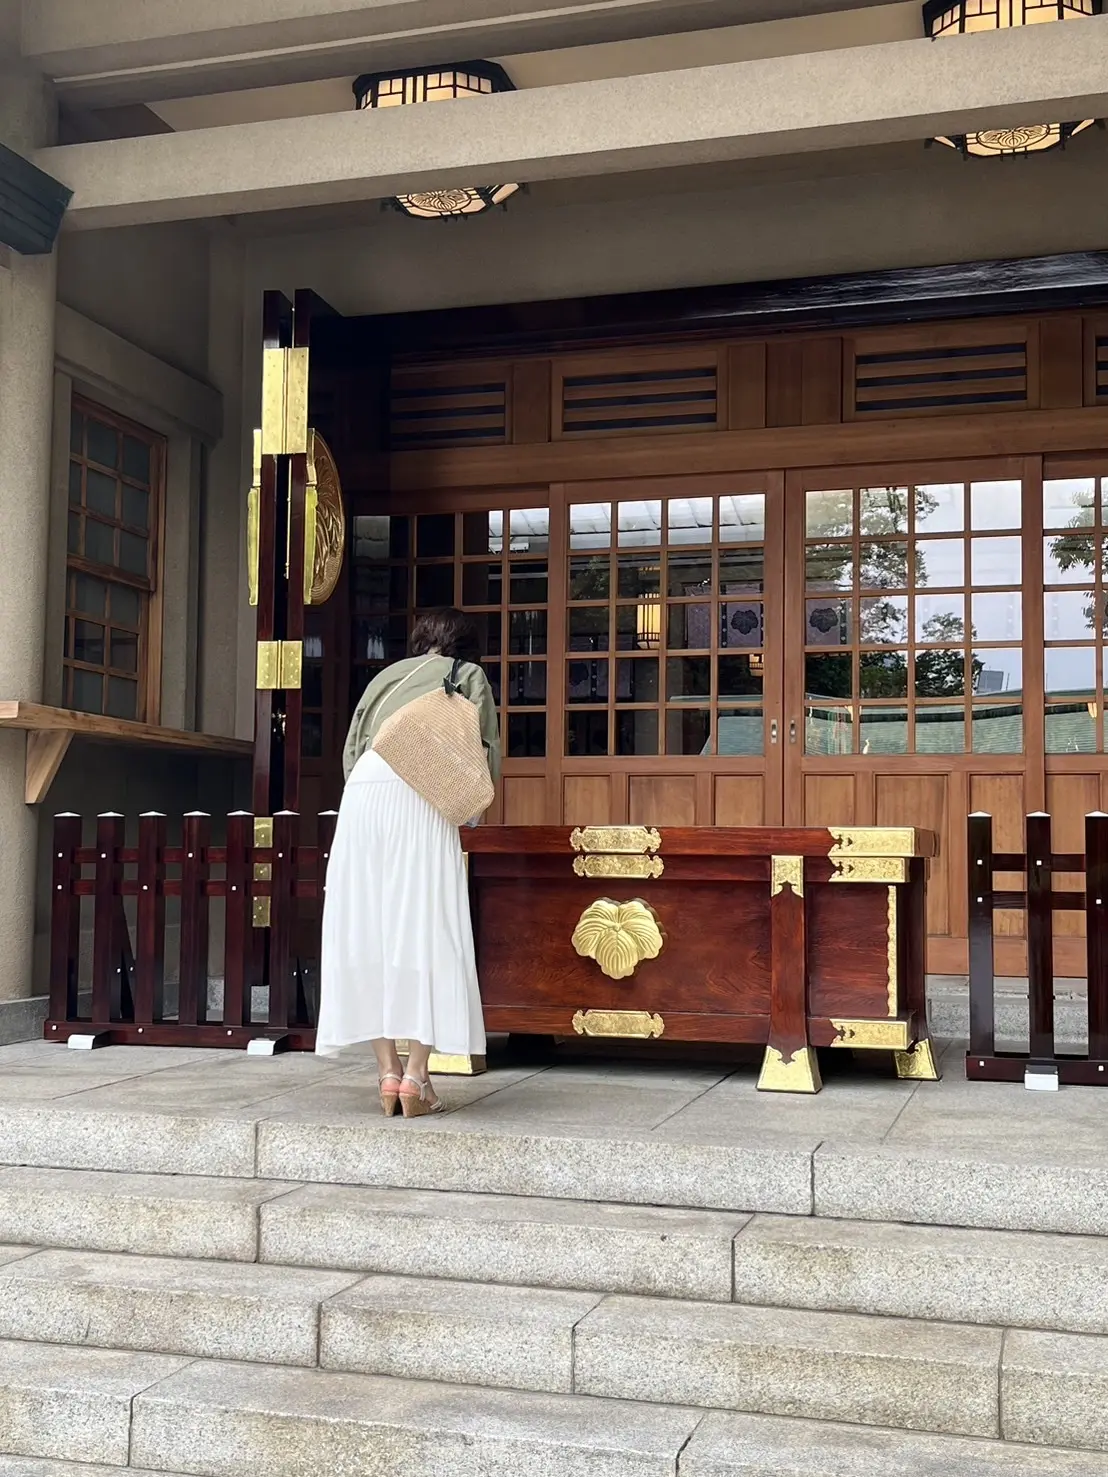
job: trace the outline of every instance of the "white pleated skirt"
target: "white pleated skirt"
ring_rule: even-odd
[[[359,758],[343,794],[328,871],[322,930],[321,999],[316,1051],[325,1056],[353,1044],[381,1038],[414,1040],[446,1054],[484,1054],[485,1041],[464,861],[457,830],[387,765],[372,749]]]

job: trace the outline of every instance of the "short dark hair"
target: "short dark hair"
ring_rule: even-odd
[[[449,607],[433,610],[421,615],[414,624],[410,641],[411,656],[418,656],[436,652],[444,656],[477,663],[481,654],[478,632],[474,621],[460,610]]]

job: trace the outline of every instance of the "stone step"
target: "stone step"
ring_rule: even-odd
[[[716,1477],[709,1462],[736,1450],[723,1419],[694,1410],[578,1396],[555,1396],[449,1386],[369,1376],[196,1363],[135,1399],[131,1460],[155,1470],[184,1466],[203,1477],[296,1477],[319,1469],[321,1451],[330,1470],[404,1473],[459,1477],[516,1477],[540,1463],[545,1477],[676,1477]],[[1105,1462],[1085,1456],[1083,1468],[1059,1454],[1054,1472],[1103,1477]],[[1037,1454],[1025,1448],[1026,1466],[1009,1465],[1010,1474],[1052,1471],[1050,1463],[1033,1464]],[[893,1440],[903,1453],[920,1452],[921,1442]],[[966,1466],[965,1473],[1003,1472],[1003,1466]],[[826,1465],[792,1468],[824,1477]],[[977,1445],[960,1441],[950,1454],[968,1453]],[[928,1439],[937,1456],[947,1444]],[[902,1468],[916,1477],[926,1468]],[[999,1448],[982,1441],[980,1451]],[[790,1468],[777,1466],[775,1477]]]
[[[411,1189],[796,1216],[823,1215],[841,1218],[1108,1236],[1108,1158],[1087,1147],[1072,1148],[1056,1131],[1040,1142],[1033,1129],[1051,1107],[1038,1100],[1038,1117],[1024,1115],[1029,1128],[1003,1138],[981,1127],[972,1110],[991,1085],[966,1084],[965,1098],[927,1133],[872,1142],[822,1137],[809,1129],[789,1137],[758,1133],[712,1142],[700,1131],[633,1133],[552,1127],[545,1133],[478,1129],[458,1115],[412,1124],[353,1115],[337,1118],[253,1117],[7,1105],[0,1121],[1,1188],[38,1169],[106,1174],[122,1186],[124,1175],[238,1181],[228,1192],[228,1205],[245,1193],[247,1203],[228,1216],[229,1239],[240,1249],[208,1253],[244,1258],[243,1220],[252,1214],[249,1202],[262,1203],[284,1193],[290,1182]],[[50,1239],[7,1229],[0,1214],[0,1243]],[[243,1192],[241,1182],[258,1180],[262,1188]],[[818,1122],[806,1101],[804,1123]]]
[[[257,1173],[262,1177],[310,1182],[614,1202],[625,1204],[806,1214],[811,1211],[811,1157],[821,1138],[812,1132],[796,1138],[753,1132],[748,1139],[713,1142],[710,1134],[673,1138],[621,1129],[572,1129],[554,1124],[544,1132],[478,1128],[451,1114],[415,1125],[364,1117],[327,1121],[275,1114],[257,1124]]]
[[[757,1217],[750,1220],[734,1242],[734,1300],[739,1303],[1082,1333],[1108,1334],[1108,1238],[938,1227],[815,1218]]]
[[[266,1180],[17,1167],[0,1169],[0,1242],[179,1257],[199,1257],[247,1262],[258,1259],[258,1206],[296,1187]]]
[[[714,1413],[705,1416],[679,1459],[679,1477],[1108,1477],[1108,1456],[1072,1450],[1039,1448],[1003,1441],[904,1432],[784,1418]]]
[[[1108,1447],[1108,1338],[832,1312],[567,1291],[221,1262],[10,1248],[0,1257],[0,1386],[40,1388],[40,1377],[60,1377],[49,1347],[104,1356],[88,1366],[110,1393],[120,1371],[162,1368],[139,1356],[219,1360],[258,1363],[276,1376],[279,1365],[461,1385],[583,1395],[655,1405],[722,1409],[1067,1446]],[[76,1452],[27,1447],[26,1454],[112,1461],[108,1398],[95,1443]],[[0,1395],[0,1449],[14,1419]]]
[[[252,1364],[192,1361],[0,1342],[1,1477],[101,1477],[128,1464],[135,1473],[189,1473],[196,1477],[298,1477],[320,1471],[380,1473],[402,1471],[410,1477],[515,1477],[539,1465],[545,1477],[1108,1477],[1108,1456],[1087,1451],[775,1417],[721,1413],[577,1395],[548,1395]]]
[[[641,1401],[725,1409],[995,1438],[1000,1435],[998,1390],[1003,1331],[956,1325],[793,1310],[672,1302],[610,1296],[577,1326],[574,1339],[574,1389],[579,1393]]]
[[[0,1477],[121,1477],[119,1467],[36,1458],[0,1455]],[[132,1467],[126,1469],[127,1477],[182,1477],[182,1474],[164,1473],[155,1474]]]
[[[131,1459],[131,1427],[133,1403],[138,1395],[188,1367],[188,1360],[164,1356],[96,1349],[79,1349],[27,1342],[0,1341],[0,1449],[5,1455],[126,1467]]]
[[[370,1189],[311,1184],[262,1205],[259,1257],[263,1262],[542,1287],[627,1292],[720,1302],[732,1299],[732,1242],[749,1218],[744,1214],[442,1191]]]
[[[0,1265],[0,1339],[280,1364],[311,1366],[318,1364],[319,1306],[360,1280],[350,1273],[230,1263],[48,1249]]]

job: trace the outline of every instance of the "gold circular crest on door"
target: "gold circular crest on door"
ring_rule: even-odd
[[[314,437],[314,460],[317,494],[316,529],[313,575],[310,604],[318,607],[330,599],[337,586],[344,558],[346,534],[346,524],[340,477],[334,457],[325,439],[316,431]]]

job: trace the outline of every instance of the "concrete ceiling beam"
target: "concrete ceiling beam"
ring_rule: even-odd
[[[117,0],[25,0],[22,47],[25,57],[56,82],[60,97],[94,108],[322,79],[390,66],[516,54],[882,5],[891,0],[535,0],[517,6],[508,0],[163,0],[157,5],[134,6]]]
[[[1104,18],[978,35],[947,42],[910,41],[535,89],[473,101],[255,123],[41,150],[35,162],[75,191],[66,226],[89,228],[225,215],[372,199],[454,183],[480,184],[582,177],[903,142],[986,126],[1108,116],[1108,20]]]

